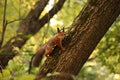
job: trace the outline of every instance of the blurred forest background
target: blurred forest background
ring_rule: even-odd
[[[15,56],[13,60],[9,61],[9,63],[6,69],[4,70],[3,71],[3,77],[1,73],[0,76],[0,80],[7,80],[14,76],[15,79],[18,80],[32,80],[35,76],[35,71],[38,69],[33,69],[32,72],[32,74],[28,75],[26,71],[28,70],[29,62],[33,54],[35,54],[36,51],[38,47],[39,46],[45,43],[50,37],[56,33],[56,27],[61,27],[59,28],[65,27],[65,31],[67,31],[73,20],[78,14],[79,12],[85,4],[86,4],[87,0],[67,0],[62,9],[51,19],[49,23],[48,23],[35,35],[29,35],[25,36],[28,38],[31,37],[27,42],[22,49],[15,48],[19,51],[19,55]],[[120,15],[106,34],[102,39],[90,57],[82,69],[80,73],[77,77],[78,80],[120,80]],[[37,0],[8,0],[7,2],[6,15],[6,19],[8,23],[7,26],[5,33],[3,45],[13,36],[16,35],[16,30],[17,30],[19,26],[19,22],[25,17],[30,10],[30,9],[34,7],[34,5]],[[4,0],[0,0],[0,38],[1,36],[3,23],[4,5]],[[50,10],[53,5],[58,1],[56,0],[50,0],[49,5],[47,5],[45,10],[43,11],[42,15],[43,15]]]

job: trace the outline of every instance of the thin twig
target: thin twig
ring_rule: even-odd
[[[19,0],[19,20],[21,17],[21,0]]]
[[[7,0],[5,0],[4,8],[3,21],[3,25],[1,37],[0,44],[0,49],[3,43],[5,31],[7,26],[6,13]]]
[[[23,19],[14,19],[16,20],[9,21],[5,24],[9,24],[17,21],[25,20]]]

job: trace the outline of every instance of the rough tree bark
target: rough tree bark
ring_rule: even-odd
[[[87,60],[90,55],[97,45],[101,39],[107,31],[109,28],[119,15],[120,13],[120,0],[89,0],[89,2],[84,7],[80,13],[74,20],[72,25],[67,34],[67,35],[63,41],[63,45],[65,46],[66,50],[63,52],[57,48],[55,48],[52,55],[51,56],[52,58],[48,61],[45,62],[40,68],[35,80],[39,80],[44,77],[45,77],[47,73],[58,72],[62,73],[66,73],[71,74],[76,76],[79,72],[82,67]],[[48,79],[50,80],[73,80],[71,79],[67,79],[69,78],[64,76],[64,78],[56,77],[52,77]]]
[[[49,0],[38,0],[38,2],[36,2],[35,7],[33,10],[32,8],[28,15],[24,18],[25,19],[21,21],[19,29],[17,31],[17,35],[11,38],[0,50],[0,70],[5,68],[7,65],[9,60],[11,59],[19,53],[14,49],[16,47],[20,49],[25,43],[25,42],[29,39],[24,36],[31,34],[33,35],[38,32],[41,28],[42,27],[48,22],[49,22],[50,19],[61,9],[63,5],[66,0],[60,0],[54,5],[52,9],[41,18],[39,20],[39,17],[47,4]]]

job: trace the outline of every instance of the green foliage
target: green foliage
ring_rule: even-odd
[[[34,35],[31,34],[27,34],[29,35],[26,35],[23,37],[28,39],[32,37]]]
[[[25,19],[24,18],[28,13],[31,8],[33,8],[33,6],[37,0],[7,0],[6,16],[6,19],[8,23],[7,26],[5,34],[4,45],[11,37],[16,35],[16,30],[17,30],[19,26],[19,21],[20,23],[21,19]],[[4,0],[1,0],[0,3],[0,36],[2,31],[3,16],[4,12],[3,13],[4,7]],[[13,21],[12,23],[10,22]]]
[[[109,30],[99,44],[98,47],[99,51],[98,49],[99,61],[102,61],[103,63],[103,65],[107,65],[107,66],[112,72],[116,73],[120,73],[120,67],[119,69],[120,65],[120,36],[119,31],[120,33],[120,26],[119,28],[120,24],[120,17],[119,17]]]
[[[96,61],[96,60],[88,62],[87,62],[82,69],[77,77],[78,77],[78,80],[119,80],[120,78],[119,74],[115,74],[110,72],[109,69],[106,68],[106,66],[102,66],[102,64],[97,62]]]

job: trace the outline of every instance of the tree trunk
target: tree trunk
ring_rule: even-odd
[[[76,76],[78,74],[82,67],[85,63],[90,55],[97,45],[101,39],[107,31],[109,28],[119,15],[120,11],[120,0],[89,0],[89,2],[85,5],[83,9],[80,13],[75,19],[72,24],[71,27],[66,35],[67,35],[63,41],[63,45],[65,46],[66,50],[62,52],[62,51],[57,48],[55,48],[51,56],[52,58],[48,61],[45,62],[42,67],[41,66],[35,80],[39,80],[44,77],[45,77],[47,73],[58,72],[62,74],[63,73],[74,75]],[[59,77],[51,77],[50,80],[60,80],[62,79]],[[69,80],[71,80],[65,77],[65,78],[61,80]]]
[[[49,21],[62,7],[65,1],[66,0],[60,0],[54,5],[52,9],[41,18],[39,20],[39,17],[47,4],[49,0],[38,0],[35,5],[35,7],[36,8],[32,9],[31,10],[28,14],[24,19],[24,20],[21,21],[19,29],[17,31],[17,35],[11,38],[0,50],[0,70],[4,69],[4,67],[5,69],[7,65],[10,59],[11,59],[19,53],[16,49],[15,51],[15,48],[19,48],[20,49],[25,43],[29,38],[24,37],[31,34],[33,35],[37,33],[48,21],[49,23]]]

